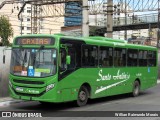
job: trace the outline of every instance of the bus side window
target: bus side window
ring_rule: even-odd
[[[148,51],[148,66],[156,66],[156,51]]]
[[[107,47],[101,46],[99,49],[99,66],[102,67],[108,67],[112,66],[112,54],[113,50],[112,52],[113,49],[109,47]]]
[[[94,67],[98,65],[98,47],[97,46],[87,45],[82,45],[82,66],[85,66],[89,67],[90,66]]]
[[[139,50],[139,66],[147,66],[147,51],[143,50]]]
[[[76,50],[73,48],[69,48],[68,51],[68,56],[69,54],[71,58],[71,62],[68,66],[67,69],[75,69],[76,67]]]
[[[60,65],[59,63],[60,67],[60,70],[63,71],[67,69],[66,58],[66,50],[65,49],[61,49],[60,52]]]
[[[114,66],[117,67],[122,66],[126,66],[126,49],[120,48],[115,48],[114,51]]]
[[[127,61],[127,66],[137,66],[138,64],[138,50],[134,49],[128,49],[128,53],[127,56],[128,54],[127,59],[128,63]]]

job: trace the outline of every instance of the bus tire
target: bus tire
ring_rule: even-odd
[[[133,85],[133,87],[132,96],[135,97],[139,95],[140,91],[140,85],[139,81],[136,80]]]
[[[87,88],[85,86],[81,86],[78,93],[77,104],[79,107],[86,105],[89,97],[89,93]]]

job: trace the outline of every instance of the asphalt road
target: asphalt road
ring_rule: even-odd
[[[31,112],[42,113],[42,117],[47,116],[49,120],[54,118],[52,116],[57,119],[62,120],[60,119],[67,120],[78,120],[82,118],[87,120],[94,119],[102,119],[106,120],[106,118],[111,119],[110,117],[104,117],[108,115],[114,114],[116,113],[106,112],[109,111],[116,111],[119,113],[125,113],[122,111],[127,111],[127,113],[130,111],[141,111],[143,114],[143,111],[155,111],[152,113],[156,113],[156,111],[160,111],[160,84],[158,84],[158,85],[145,91],[141,92],[141,94],[137,97],[132,97],[128,94],[114,96],[97,99],[91,100],[89,100],[89,102],[86,106],[82,107],[75,107],[73,102],[67,103],[56,104],[42,105],[38,102],[32,101],[23,101],[15,103],[8,104],[3,106],[0,106],[0,111],[14,111],[23,112],[25,113],[26,111]],[[116,120],[122,119],[125,120],[131,119],[140,120],[149,120],[151,119],[156,120],[160,120],[160,117],[132,117],[112,117]],[[17,118],[12,118],[12,120],[17,120]],[[9,118],[0,118],[3,119],[11,119]],[[25,119],[32,119],[30,118],[22,118]],[[57,116],[59,117],[54,117]],[[93,117],[88,117],[91,116]]]

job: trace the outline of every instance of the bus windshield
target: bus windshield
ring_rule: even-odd
[[[11,68],[10,70],[11,74],[19,76],[39,77],[45,77],[53,75],[56,73],[56,50],[54,49],[37,49],[39,48],[33,49],[17,48],[13,48],[12,53]]]

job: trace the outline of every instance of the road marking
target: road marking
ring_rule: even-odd
[[[157,84],[160,84],[160,80],[159,81],[158,79]]]

